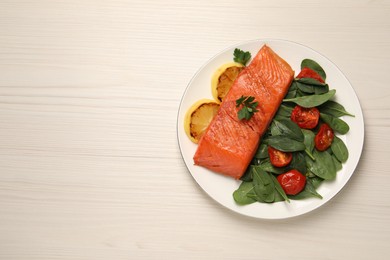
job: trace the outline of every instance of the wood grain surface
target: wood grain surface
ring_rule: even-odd
[[[162,1],[100,0],[64,1],[0,0],[0,260],[25,259],[259,259],[388,259],[387,251],[390,240],[390,173],[388,163],[390,156],[390,88],[387,80],[390,66],[390,1],[361,0],[357,1],[292,1],[170,0]],[[295,41],[315,49],[337,64],[351,82],[360,100],[364,115],[366,132],[364,150],[356,172],[343,190],[325,206],[303,216],[279,221],[267,221],[248,218],[232,212],[217,204],[200,189],[186,169],[179,150],[176,131],[177,113],[182,94],[193,75],[207,60],[223,49],[243,41],[263,38],[274,38]]]

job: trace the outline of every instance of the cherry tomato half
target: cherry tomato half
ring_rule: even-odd
[[[270,146],[268,146],[268,152],[270,159],[271,164],[276,167],[283,167],[288,165],[292,160],[292,153],[290,152],[284,152],[276,149]]]
[[[320,75],[315,71],[307,67],[304,67],[301,71],[297,76],[297,78],[311,78],[315,79],[320,82],[323,83],[324,83],[324,81]]]
[[[312,129],[316,127],[318,123],[320,115],[320,114],[319,110],[315,107],[309,108],[305,108],[298,105],[293,109],[293,110],[291,114],[291,120],[297,124],[300,128],[308,129]]]
[[[316,135],[314,140],[316,149],[320,151],[324,151],[329,148],[334,138],[334,131],[325,123],[321,125],[321,126],[318,133]]]
[[[304,189],[306,182],[306,178],[303,174],[298,171],[294,169],[285,173],[278,175],[277,179],[279,183],[287,195],[295,195],[302,191]]]

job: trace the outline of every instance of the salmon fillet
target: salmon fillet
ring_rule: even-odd
[[[294,76],[294,72],[288,63],[281,58],[268,46],[264,45],[259,51],[248,66],[243,69],[233,84],[230,90],[224,99],[217,114],[211,122],[199,142],[194,158],[195,165],[202,166],[212,171],[238,179],[244,174],[259,145],[261,137],[268,127],[288,90]],[[236,108],[236,100],[242,96],[254,96],[259,103],[257,108],[259,111],[254,114],[251,119],[239,121],[237,114],[240,108]]]

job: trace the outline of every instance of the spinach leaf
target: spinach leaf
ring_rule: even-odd
[[[334,156],[336,155],[332,155],[332,159],[336,169],[336,171],[338,171],[342,169],[342,165],[340,161],[338,161],[338,159]]]
[[[252,182],[242,182],[237,190],[233,192],[233,197],[237,204],[241,205],[245,205],[250,204],[256,202],[255,198],[254,200],[252,196],[256,195],[254,191],[254,187]]]
[[[334,101],[333,101],[330,100],[318,107],[318,108],[322,114],[323,113],[336,117],[340,117],[345,115],[354,117],[354,115],[346,111],[344,107],[340,104]]]
[[[279,115],[275,115],[274,118],[274,120],[282,120],[287,118],[287,117]]]
[[[323,94],[318,94],[293,98],[284,99],[283,102],[293,102],[303,107],[308,108],[319,106],[329,100],[335,95],[336,91],[337,90],[333,89],[328,92]]]
[[[311,179],[309,178],[307,181],[305,188],[305,192],[306,191],[312,195],[314,197],[318,197],[316,198],[322,199],[323,197],[316,191],[316,187],[313,184]]]
[[[310,158],[314,160],[315,160],[314,156],[312,154],[315,144],[314,143],[315,134],[310,130],[304,129],[302,129],[302,132],[304,136],[304,143],[306,148],[305,151]]]
[[[260,159],[267,158],[268,156],[268,146],[266,144],[262,143],[261,143],[258,148],[254,157]]]
[[[275,116],[276,117],[285,117],[289,118],[291,115],[293,108],[282,104],[279,108]]]
[[[331,116],[326,114],[320,113],[320,118],[326,123],[335,131],[341,134],[346,134],[349,130],[349,128],[348,124],[344,121],[336,117]]]
[[[296,96],[297,97],[301,97],[306,96],[309,94],[305,93],[298,88],[297,87]]]
[[[307,149],[311,152],[313,151],[315,145],[314,143],[315,133],[314,135],[313,131],[306,129],[302,129],[302,132],[304,136],[304,143]]]
[[[317,95],[321,94],[325,94],[325,93],[329,92],[329,86],[327,84],[323,87],[317,87],[313,90],[315,90],[315,94]]]
[[[275,187],[274,194],[274,201],[272,202],[278,202],[285,201],[286,199],[282,197],[282,196],[276,189]],[[287,201],[290,202],[290,200]]]
[[[262,169],[262,170],[267,172],[276,174],[280,174],[286,171],[284,167],[280,168],[276,167],[272,165],[269,158],[266,159],[262,160],[260,164],[253,167],[258,167]]]
[[[301,83],[306,85],[319,86],[323,86],[321,87],[328,85],[325,83],[319,82],[318,80],[311,78],[299,78],[295,80],[299,83]]]
[[[285,97],[285,98],[289,99],[287,98],[295,98],[297,93],[297,86],[295,81],[292,81],[291,86],[290,84],[289,90]]]
[[[314,177],[318,177],[316,175],[309,170],[306,172],[306,177],[313,178]],[[307,160],[306,157],[305,159]],[[307,167],[309,167],[308,165]]]
[[[337,159],[339,161],[343,163],[344,162],[346,162],[349,156],[349,153],[347,148],[345,144],[339,137],[335,136],[334,137],[333,141],[331,145],[331,149],[334,155]]]
[[[301,69],[304,69],[302,68],[307,67],[317,72],[325,82],[326,78],[326,74],[324,70],[318,63],[313,60],[309,59],[303,59],[301,63]]]
[[[249,165],[249,166],[246,170],[242,177],[240,179],[241,181],[246,182],[251,182],[253,181],[252,172],[252,168],[254,167],[253,165]]]
[[[324,179],[321,178],[317,176],[312,177],[310,178],[311,182],[316,189],[317,189],[324,180]]]
[[[317,176],[323,179],[327,180],[331,180],[335,178],[337,173],[336,168],[333,162],[332,157],[328,152],[320,152],[315,149],[313,152],[313,154],[316,160],[314,161],[308,157],[306,157],[306,161],[308,166],[308,169]]]
[[[316,191],[316,187],[313,185],[312,178],[307,178],[306,180],[306,184],[304,190],[303,190],[299,193],[295,195],[289,195],[289,198],[295,200],[299,200],[308,198],[312,197],[316,197],[317,198],[322,199],[322,196]]]
[[[253,157],[250,163],[250,165],[259,165],[261,161],[261,159]]]
[[[275,189],[279,195],[284,199],[282,200],[286,200],[287,202],[291,202],[290,201],[280,184],[277,180],[276,177],[271,174],[270,175],[270,176],[274,184],[275,188]],[[275,199],[277,197],[276,193],[275,195]]]
[[[304,174],[307,172],[307,168],[306,164],[305,155],[301,152],[297,152],[293,153],[293,158],[289,166],[290,169],[295,169],[299,171],[300,173]]]
[[[285,152],[289,152],[302,151],[306,148],[303,142],[301,142],[288,138],[287,137],[278,135],[279,136],[271,136],[266,140],[268,145],[269,145],[278,150]]]
[[[253,182],[254,190],[260,202],[273,202],[275,197],[274,192],[275,186],[269,174],[259,168],[253,168]]]
[[[296,79],[297,88],[302,91],[306,93],[313,94],[323,94],[328,92],[329,91],[329,87],[328,84],[324,83],[322,83],[314,79],[310,78],[298,78],[300,79]]]
[[[315,86],[311,85],[304,84],[299,82],[295,83],[297,84],[297,88],[301,91],[305,93],[312,94],[316,93],[315,92]]]
[[[285,119],[277,120],[274,119],[273,122],[278,129],[279,129],[280,135],[293,139],[297,141],[302,142],[304,141],[304,137],[302,133],[301,128],[295,123],[289,119]]]
[[[270,125],[270,131],[272,136],[281,135],[282,135],[282,134],[281,130],[277,126],[275,122],[276,119],[274,119]]]

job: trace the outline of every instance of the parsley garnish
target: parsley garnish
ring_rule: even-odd
[[[255,102],[255,97],[251,96],[243,96],[243,95],[238,99],[236,101],[236,107],[242,107],[238,112],[238,116],[239,120],[245,119],[248,120],[253,116],[255,112],[257,112],[259,111],[255,108],[258,106],[258,102]]]
[[[234,61],[240,63],[245,66],[247,62],[251,59],[251,53],[249,51],[245,52],[244,51],[237,48],[234,51],[233,56],[234,54]]]

